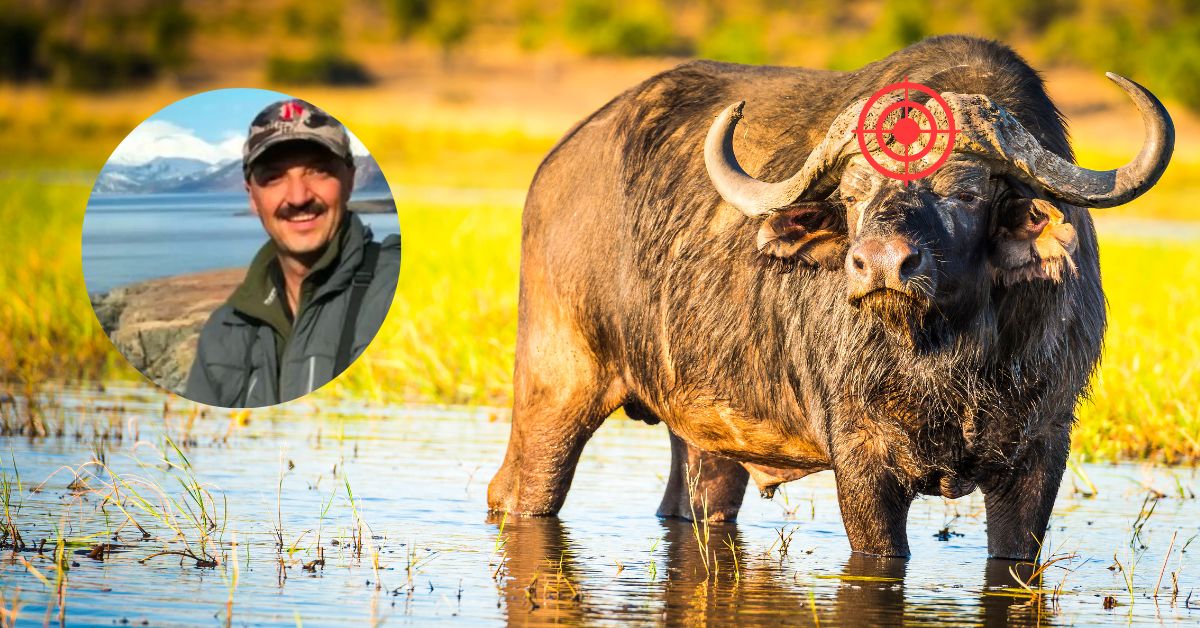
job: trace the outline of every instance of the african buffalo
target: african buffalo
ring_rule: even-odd
[[[1003,44],[959,35],[924,40],[852,73],[694,61],[658,75],[620,95],[569,131],[544,160],[532,182],[524,212],[513,421],[507,455],[487,491],[490,509],[525,515],[555,515],[562,505],[584,444],[609,414],[622,407],[631,418],[669,426],[673,462],[660,516],[688,516],[706,500],[711,519],[735,518],[750,476],[767,496],[779,483],[829,468],[835,472],[841,513],[854,552],[907,556],[906,517],[917,494],[959,497],[979,488],[985,497],[989,555],[1020,560],[1036,557],[1065,467],[1076,409],[1100,357],[1106,322],[1096,236],[1087,208],[1112,207],[1139,197],[1161,177],[1173,150],[1174,126],[1160,102],[1139,84],[1110,74],[1140,110],[1147,137],[1136,159],[1115,171],[1094,171],[1075,166],[1063,120],[1035,70]],[[949,159],[930,176],[906,184],[869,167],[854,136],[866,97],[905,78],[931,88],[946,101],[960,132]]]

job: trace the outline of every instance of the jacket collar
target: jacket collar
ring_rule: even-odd
[[[285,295],[274,241],[268,240],[258,251],[251,262],[243,281],[229,298],[228,303],[238,314],[265,322],[286,338],[290,333],[293,322],[288,319],[283,301]],[[319,300],[348,287],[362,259],[364,248],[373,237],[371,231],[355,213],[347,211],[338,234],[331,242],[305,279],[301,289],[300,310],[308,303]]]

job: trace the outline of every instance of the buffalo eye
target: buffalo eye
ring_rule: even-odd
[[[970,192],[962,192],[956,195],[956,197],[959,201],[966,203],[971,203],[975,201],[978,197],[974,194]]]
[[[846,203],[851,204],[853,204],[857,202],[857,198],[856,197],[851,195],[852,196],[847,196],[843,199]]]

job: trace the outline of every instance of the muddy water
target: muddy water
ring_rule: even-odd
[[[670,455],[664,428],[611,418],[586,449],[570,497],[559,519],[489,519],[485,514],[485,485],[501,459],[509,425],[492,411],[294,404],[285,412],[189,417],[188,406],[164,410],[164,397],[148,389],[136,389],[62,390],[42,410],[46,437],[0,436],[0,466],[11,484],[19,471],[21,490],[10,491],[14,520],[30,550],[0,549],[0,592],[6,612],[17,606],[23,623],[59,622],[53,553],[60,532],[65,541],[65,622],[72,624],[318,624],[367,621],[423,625],[438,622],[648,624],[706,623],[859,625],[944,623],[952,625],[1186,623],[1200,622],[1200,539],[1179,552],[1200,530],[1200,483],[1194,470],[1088,464],[1065,481],[1052,524],[1048,554],[1069,557],[1047,568],[1040,602],[1021,595],[1006,562],[987,561],[982,499],[976,494],[954,501],[924,497],[913,506],[908,528],[914,557],[906,561],[852,556],[839,519],[832,474],[823,473],[790,485],[769,502],[749,493],[738,524],[710,527],[708,567],[691,524],[655,518]],[[102,503],[115,472],[124,506],[147,531],[146,539],[112,503]],[[169,526],[139,508],[133,492],[182,530],[187,546]],[[176,554],[152,554],[188,549],[219,564],[208,567]],[[203,489],[204,512],[185,490],[194,479]],[[0,405],[9,426],[19,424],[23,409]],[[1177,534],[1156,601],[1153,595],[1173,534]],[[86,555],[100,542],[119,546],[97,559]],[[44,586],[22,559],[48,579]],[[1098,492],[1088,498],[1084,475]]]

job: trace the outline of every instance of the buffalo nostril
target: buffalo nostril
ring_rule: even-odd
[[[902,280],[906,280],[918,273],[922,265],[923,257],[922,251],[918,249],[913,249],[902,261],[899,270],[899,275]]]
[[[866,265],[865,261],[861,255],[855,254],[852,258],[852,262],[853,266],[856,270],[860,271],[864,270]]]

